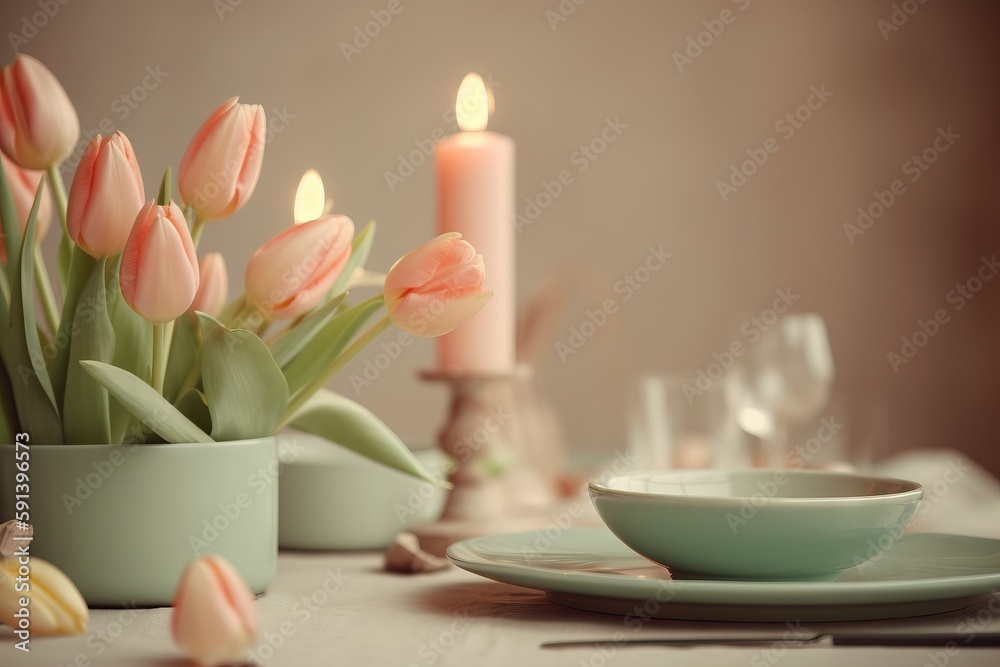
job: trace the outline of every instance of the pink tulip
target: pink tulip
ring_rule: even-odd
[[[80,133],[79,121],[75,110],[65,90],[48,68],[31,56],[18,53],[13,64],[0,69],[0,149],[24,168],[43,170],[59,163],[73,151]]]
[[[397,326],[415,335],[430,337],[441,335],[451,331],[481,310],[493,293],[481,290],[485,272],[483,259],[468,242],[461,240],[460,233],[448,233],[437,237],[400,258],[387,273],[384,285],[384,296],[388,315]]]
[[[198,290],[188,311],[191,315],[196,311],[205,313],[214,317],[218,315],[224,305],[228,295],[228,277],[224,257],[219,253],[208,253],[202,258],[199,266],[200,280]]]
[[[173,601],[172,632],[175,642],[198,663],[207,667],[242,662],[249,647],[254,643],[259,628],[253,594],[234,568],[221,556],[210,554],[191,562],[183,572]]]
[[[39,183],[45,172],[25,169],[16,164],[4,154],[0,153],[4,172],[13,196],[13,202],[20,228],[23,234]],[[36,243],[40,243],[46,235],[50,225],[52,213],[52,202],[48,192],[43,192],[36,221]],[[0,231],[0,260],[6,262],[6,249],[2,233]]]
[[[268,317],[279,319],[293,318],[313,308],[328,293],[350,255],[354,229],[351,219],[342,215],[325,215],[315,220],[287,228],[263,245],[253,256],[246,267],[245,278],[246,298]]]
[[[140,210],[125,245],[121,260],[120,281],[122,295],[130,307],[146,319],[157,324],[169,322],[183,314],[191,304],[199,286],[199,269],[192,240],[183,214],[173,201],[161,207],[152,200]]]
[[[240,208],[252,194],[259,176],[263,157],[265,137],[265,113],[261,105],[237,104],[239,97],[234,97],[217,108],[200,128],[189,145],[182,159],[179,170],[179,189],[183,202],[190,204],[200,220],[210,220],[228,216]]]
[[[137,214],[144,204],[145,194],[141,173],[129,140],[123,133],[118,132],[104,139],[99,133],[91,139],[82,156],[71,186],[67,208],[67,222],[70,236],[82,249],[95,258],[118,255],[122,252]]]

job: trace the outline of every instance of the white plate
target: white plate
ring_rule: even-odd
[[[872,560],[844,572],[837,581],[823,582],[778,581],[668,580],[665,570],[632,551],[605,528],[570,528],[553,540],[538,532],[483,537],[460,542],[448,548],[448,558],[461,568],[498,581],[545,591],[552,602],[568,607],[615,614],[672,619],[744,621],[843,621],[916,616],[953,611],[976,603],[978,597],[1000,591],[1000,540],[937,534],[910,534]]]

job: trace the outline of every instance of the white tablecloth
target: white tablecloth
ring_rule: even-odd
[[[338,554],[282,552],[276,579],[268,593],[257,601],[262,631],[250,663],[279,667],[379,665],[404,667],[473,666],[520,667],[558,665],[601,667],[608,665],[747,665],[759,667],[803,665],[849,667],[999,665],[1000,650],[963,648],[957,655],[947,655],[937,648],[816,648],[746,647],[685,649],[656,647],[607,649],[585,648],[542,650],[539,645],[545,641],[610,638],[622,631],[630,638],[677,635],[739,633],[780,635],[789,629],[783,624],[707,623],[652,620],[636,629],[621,617],[565,609],[548,602],[542,593],[486,580],[455,568],[443,572],[411,576],[381,572],[381,553]],[[0,628],[0,665],[60,667],[179,667],[189,664],[169,638],[170,609],[94,610],[87,635],[61,638],[32,638],[30,655],[14,649],[15,636]],[[1000,538],[1000,514],[995,479],[960,461],[961,483],[939,486],[928,510],[920,515],[920,529],[966,532]],[[939,616],[868,622],[806,625],[809,630],[953,632],[972,626],[978,631],[1000,631],[1000,593],[979,607]],[[883,472],[898,474],[904,468],[930,488],[956,456],[946,452],[919,459],[907,457]]]
[[[619,648],[610,656],[595,648],[540,649],[543,641],[609,638],[619,631],[633,637],[726,632],[781,634],[789,629],[782,624],[708,623],[651,620],[636,632],[619,617],[565,609],[549,603],[541,593],[489,581],[459,570],[416,576],[392,575],[381,572],[379,554],[319,554],[285,553],[279,559],[279,573],[269,593],[258,601],[262,634],[250,662],[279,667],[379,665],[429,667],[433,665],[517,667],[541,666],[664,665],[789,665],[872,667],[933,664],[932,648],[816,648],[776,650],[765,648]],[[88,634],[78,637],[32,639],[30,655],[15,650],[13,635],[0,634],[0,664],[5,666],[178,667],[187,664],[169,636],[170,609],[94,610]],[[810,624],[804,627],[817,630],[925,629],[929,631],[955,631],[966,620],[975,618],[976,609],[933,617],[860,623]],[[1000,649],[966,649],[947,659],[947,665],[1000,665]],[[1000,614],[993,613],[984,626],[1000,632]]]

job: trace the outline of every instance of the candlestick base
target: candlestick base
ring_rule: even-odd
[[[448,383],[452,395],[449,412],[439,436],[439,447],[454,461],[449,480],[453,485],[440,518],[436,523],[414,529],[424,550],[440,556],[451,543],[476,536],[541,528],[549,524],[551,510],[557,498],[555,480],[544,476],[533,459],[532,450],[548,446],[543,442],[533,442],[524,418],[531,406],[524,404],[530,394],[527,390],[534,373],[529,365],[519,365],[509,373],[456,373],[444,371],[427,371],[420,374],[424,380]]]

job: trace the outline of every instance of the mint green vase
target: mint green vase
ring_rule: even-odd
[[[195,557],[212,552],[228,559],[256,594],[264,591],[275,575],[277,555],[277,451],[275,437],[257,439],[218,443],[135,445],[31,445],[28,449],[30,487],[27,500],[34,537],[30,545],[31,554],[53,563],[70,577],[91,607],[170,606],[182,569]],[[15,445],[0,445],[0,521],[15,517]]]

